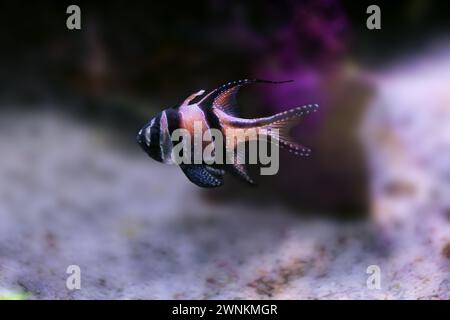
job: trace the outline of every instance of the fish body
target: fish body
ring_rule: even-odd
[[[234,130],[241,129],[253,129],[256,134],[246,137],[247,141],[257,139],[261,133],[272,137],[279,145],[296,155],[309,157],[311,150],[290,139],[289,132],[293,125],[303,116],[317,110],[318,105],[314,104],[295,108],[267,117],[251,119],[240,118],[236,111],[237,104],[236,95],[241,86],[253,83],[283,83],[291,81],[276,82],[267,80],[245,79],[225,84],[205,95],[205,91],[201,90],[191,95],[179,106],[163,110],[142,127],[137,136],[137,142],[148,155],[157,161],[168,164],[176,164],[172,156],[176,142],[172,141],[171,137],[175,130],[183,129],[193,136],[197,133],[196,126],[200,127],[202,134],[210,134],[213,129],[221,132],[225,136]],[[213,164],[204,162],[200,163],[179,163],[180,167],[189,180],[198,186],[207,188],[218,187],[222,185],[225,172],[229,172],[242,179],[250,184],[254,183],[247,171],[245,164],[235,160],[232,164]],[[231,138],[232,143],[227,145],[227,149],[236,149],[238,141]],[[202,149],[209,144],[203,140]],[[238,152],[235,157],[239,157]]]

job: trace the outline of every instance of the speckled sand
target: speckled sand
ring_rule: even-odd
[[[217,205],[206,200],[198,188],[187,182],[181,171],[174,167],[161,165],[145,157],[137,147],[126,151],[113,146],[113,134],[105,129],[89,127],[67,117],[44,111],[38,115],[4,113],[0,118],[0,180],[0,291],[9,293],[26,291],[30,298],[84,299],[89,298],[140,299],[213,299],[217,298],[250,299],[359,299],[450,298],[450,272],[449,221],[440,210],[412,213],[410,227],[387,235],[369,221],[343,223],[318,217],[308,219],[281,207],[257,208],[238,203]],[[66,289],[66,267],[73,264],[81,267],[81,289],[73,291]],[[367,289],[368,265],[378,265],[381,269],[381,290]]]

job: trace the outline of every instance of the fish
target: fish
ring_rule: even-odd
[[[229,173],[251,185],[256,184],[248,172],[247,163],[238,160],[242,156],[239,152],[235,152],[236,161],[229,163],[214,163],[203,161],[199,163],[176,163],[172,157],[176,142],[170,138],[176,129],[183,129],[192,134],[194,133],[194,123],[201,123],[202,133],[217,130],[226,136],[230,129],[252,129],[263,133],[277,143],[280,147],[289,151],[294,155],[308,157],[311,153],[311,149],[304,146],[294,140],[289,133],[293,126],[297,124],[302,117],[318,110],[318,104],[312,104],[304,105],[266,117],[248,119],[239,117],[237,110],[237,94],[240,88],[246,85],[258,83],[271,84],[281,84],[293,81],[276,81],[256,79],[244,79],[227,83],[207,93],[203,89],[190,95],[179,105],[165,109],[149,120],[139,131],[136,138],[137,142],[146,154],[156,161],[167,164],[178,164],[189,181],[202,188],[216,188],[224,185],[224,173]],[[226,146],[227,150],[231,148],[236,150],[236,145]]]

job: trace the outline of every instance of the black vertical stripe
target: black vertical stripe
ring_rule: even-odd
[[[155,117],[155,120],[152,127],[151,128],[151,142],[149,148],[149,154],[156,160],[161,162],[162,160],[161,150],[160,145],[160,125],[161,113]]]
[[[180,128],[181,116],[178,109],[171,108],[164,110],[167,112],[166,113],[168,124],[169,133],[172,134],[174,130]]]
[[[219,118],[217,116],[213,111],[213,109],[211,105],[206,105],[202,104],[200,107],[201,109],[204,114],[206,122],[210,129],[218,129],[222,131],[222,129]]]

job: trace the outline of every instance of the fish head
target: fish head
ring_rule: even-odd
[[[160,125],[161,113],[154,117],[141,128],[138,133],[136,137],[137,142],[144,152],[148,154],[152,158],[157,161],[162,162],[161,150],[160,145]]]

